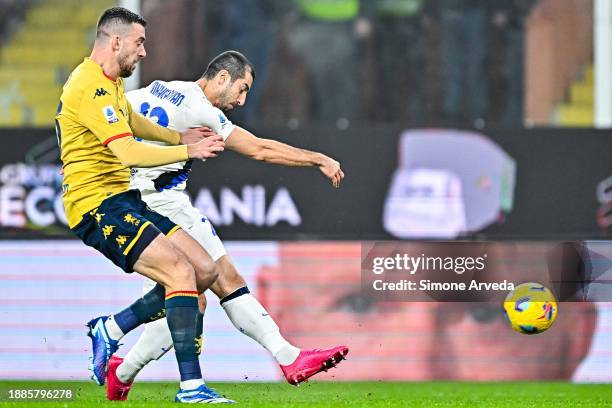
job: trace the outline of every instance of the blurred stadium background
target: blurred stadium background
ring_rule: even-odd
[[[517,251],[532,251],[538,260],[521,272],[544,267],[546,253],[542,244],[565,241],[582,243],[599,263],[601,281],[607,277],[612,206],[612,136],[612,3],[607,0],[175,0],[112,1],[106,0],[0,0],[0,138],[4,141],[0,161],[0,379],[87,379],[88,338],[84,336],[84,322],[101,313],[119,310],[141,292],[140,278],[126,275],[70,235],[61,207],[59,161],[53,125],[61,87],[70,72],[89,53],[100,11],[117,3],[141,12],[147,20],[147,56],[127,87],[145,86],[154,80],[195,80],[212,57],[225,49],[239,49],[254,62],[258,76],[246,106],[228,115],[235,122],[259,134],[330,154],[340,160],[348,178],[337,192],[315,170],[268,167],[231,154],[195,167],[188,189],[198,207],[213,221],[238,267],[291,341],[303,347],[322,347],[345,341],[352,349],[350,360],[323,378],[341,380],[527,380],[566,379],[581,382],[612,381],[612,300],[596,290],[587,302],[564,302],[554,328],[536,337],[522,336],[505,327],[500,306],[442,303],[379,303],[360,294],[361,241],[403,239],[416,242],[425,239],[462,239],[513,242]],[[204,372],[209,380],[251,381],[280,380],[280,372],[265,351],[235,330],[211,296],[205,324]],[[168,357],[145,368],[142,378],[176,380],[175,362]],[[136,340],[131,334],[124,348]]]

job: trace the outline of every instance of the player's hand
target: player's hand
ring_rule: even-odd
[[[215,136],[219,136],[215,131],[208,127],[200,127],[202,128],[198,128],[203,136],[206,138],[207,137]]]
[[[335,188],[339,188],[341,182],[344,177],[344,173],[341,169],[339,162],[325,155],[322,162],[319,166],[320,171],[330,180]]]
[[[197,128],[192,128],[188,129],[181,133],[180,139],[180,143],[186,145],[198,143],[201,140],[211,136],[216,135],[210,128],[206,127],[199,127]]]
[[[196,143],[187,145],[189,159],[204,159],[217,157],[219,153],[223,152],[225,145],[222,136],[216,135],[214,136],[210,136],[203,139]]]

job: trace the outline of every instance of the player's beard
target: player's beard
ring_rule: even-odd
[[[233,109],[234,109],[235,105],[231,102],[232,100],[230,93],[232,84],[231,83],[226,86],[226,87],[220,94],[218,98],[218,107],[224,111],[229,111]]]
[[[135,69],[136,65],[140,58],[136,57],[136,61],[130,63],[128,54],[123,56],[119,56],[118,64],[120,69],[119,76],[123,78],[127,78],[131,76]]]

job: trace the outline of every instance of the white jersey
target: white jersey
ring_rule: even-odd
[[[208,100],[199,86],[194,82],[175,81],[167,82],[156,80],[147,87],[125,93],[127,98],[135,111],[139,112],[148,119],[160,125],[180,132],[193,127],[207,126],[226,140],[235,127],[226,117],[221,110],[213,106]],[[131,188],[143,191],[161,191],[170,189],[180,191],[185,190],[187,177],[191,167],[191,161],[150,168],[132,168]],[[137,140],[148,143],[164,145],[162,142],[145,141],[137,138]]]

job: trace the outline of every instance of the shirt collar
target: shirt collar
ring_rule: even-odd
[[[84,63],[88,65],[95,66],[96,69],[106,78],[114,84],[118,84],[121,83],[121,78],[119,77],[115,80],[104,73],[104,72],[101,66],[90,58],[89,57],[85,57],[84,59]]]

